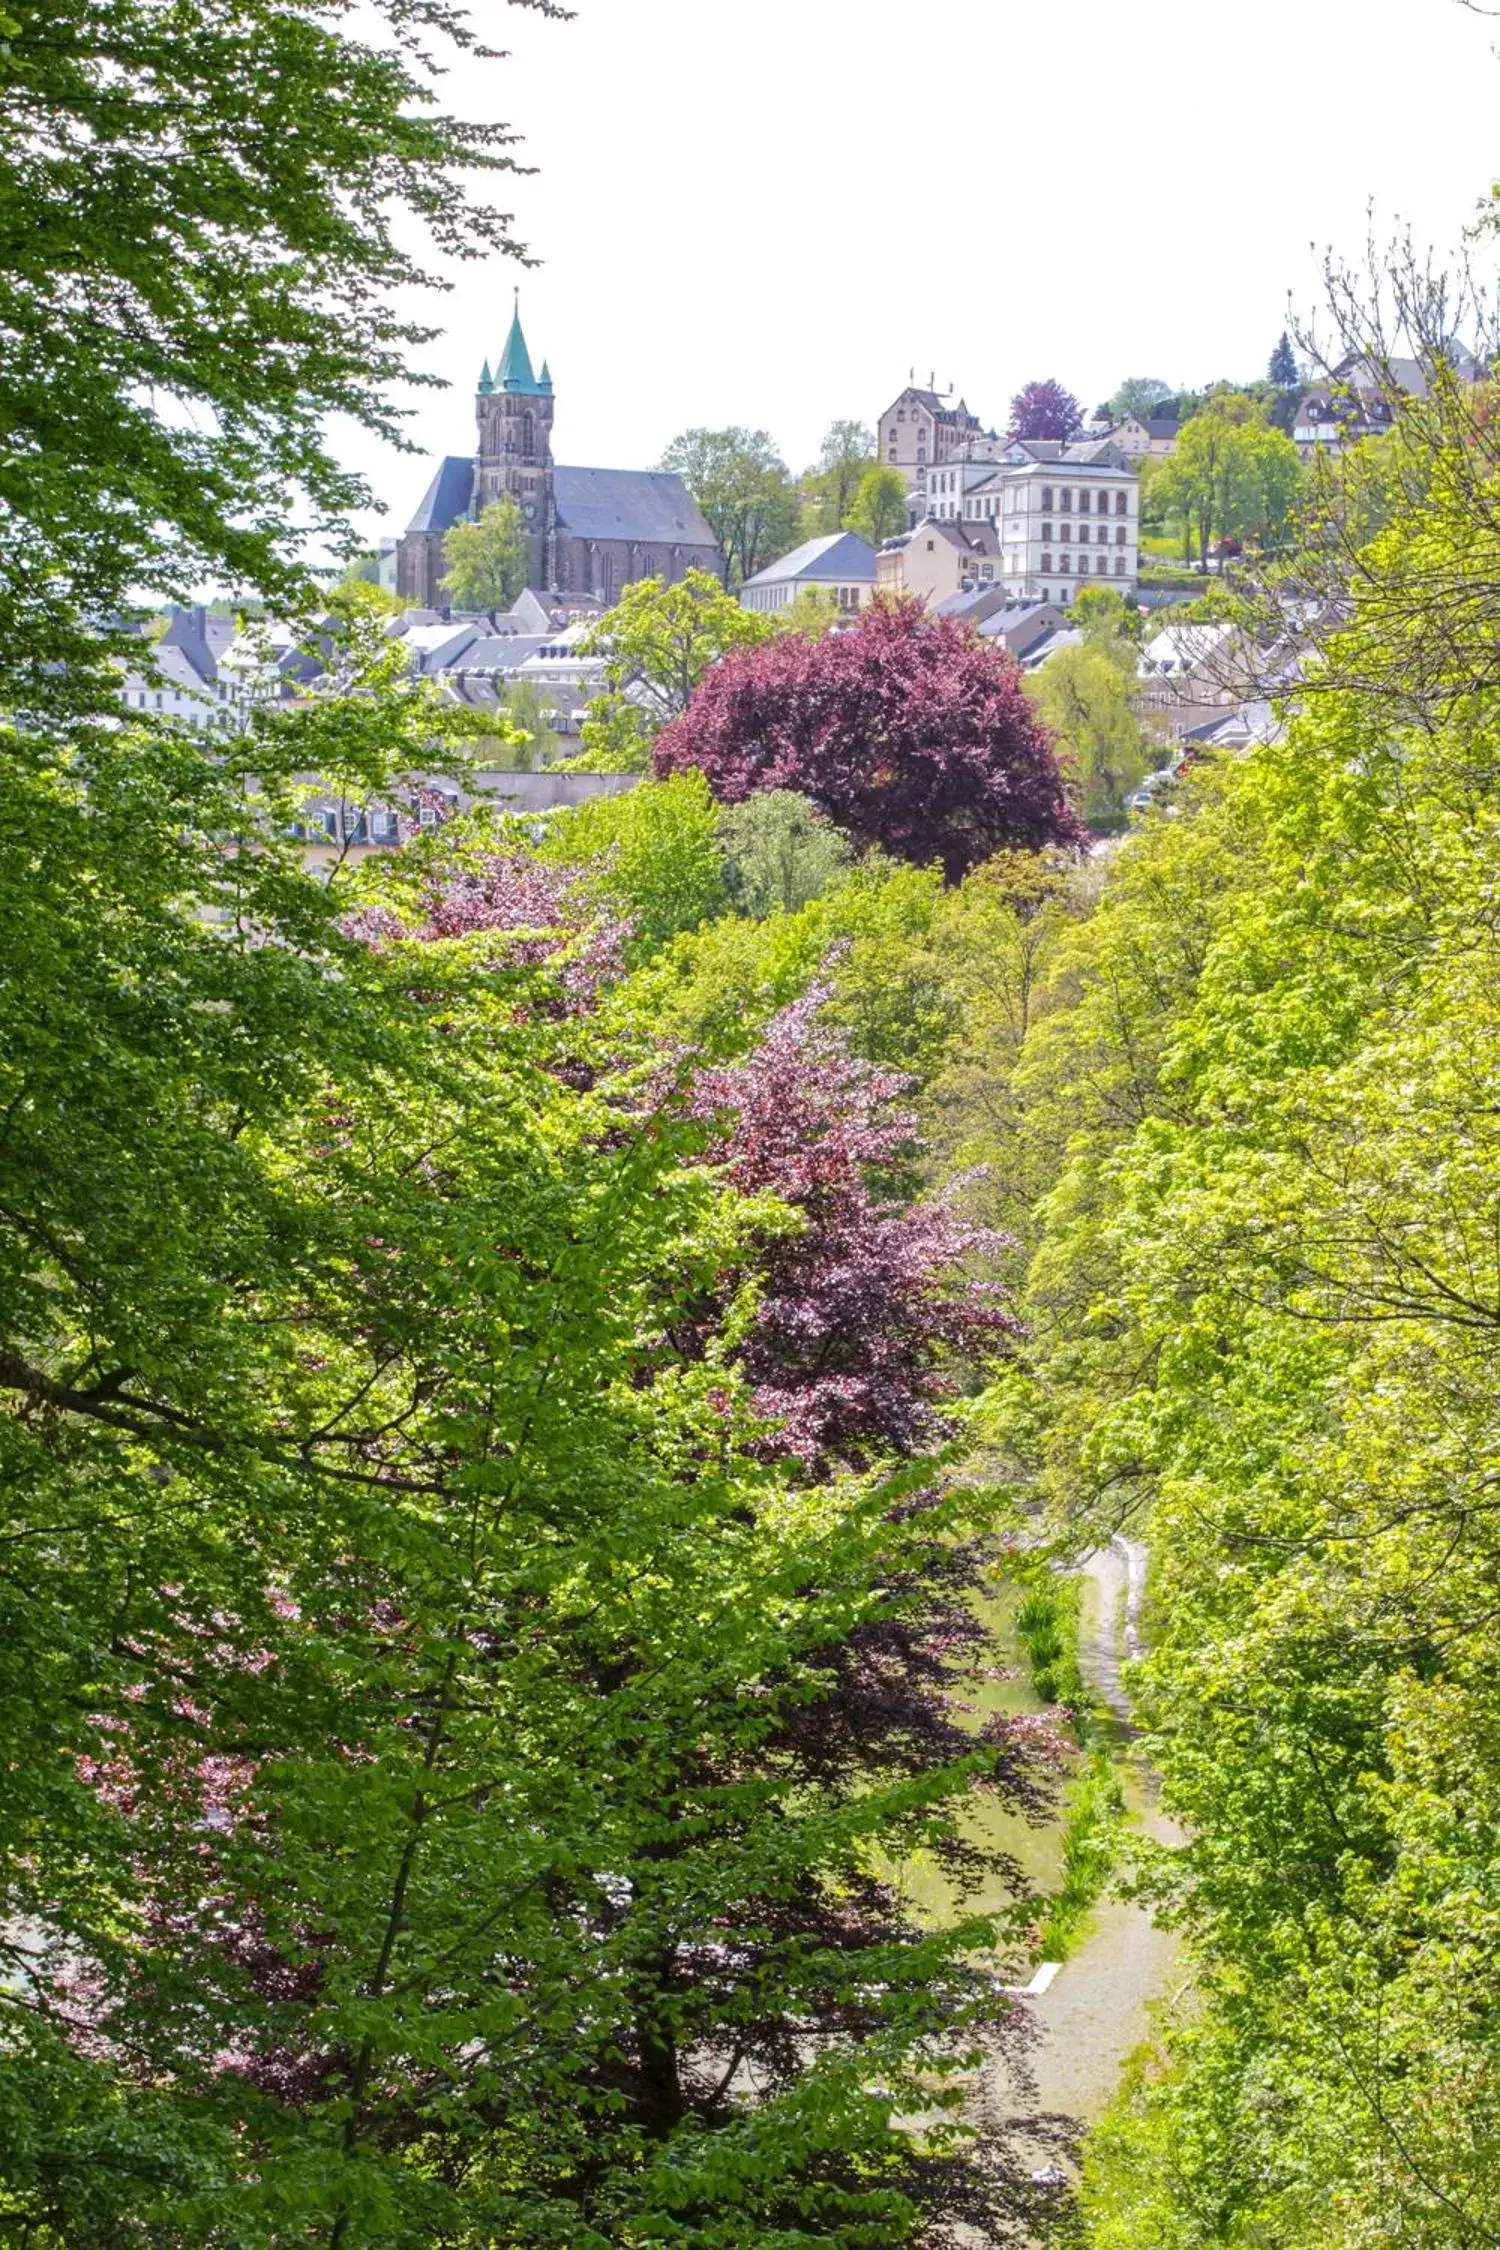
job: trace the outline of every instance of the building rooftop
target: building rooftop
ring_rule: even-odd
[[[558,466],[553,474],[557,519],[561,526],[584,539],[622,539],[643,543],[717,546],[715,535],[679,476],[671,472]]]
[[[859,535],[846,531],[813,537],[744,581],[747,587],[785,583],[790,580],[800,580],[811,584],[828,583],[874,582],[876,550]]]

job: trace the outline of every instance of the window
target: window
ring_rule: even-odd
[[[1128,509],[1128,497],[1126,491],[1122,489],[1116,494],[1116,514],[1120,517],[1126,516]]]
[[[1115,542],[1118,548],[1124,548],[1127,543],[1127,530],[1125,524],[1121,524],[1116,527]]]
[[[1070,514],[1072,510],[1072,494],[1070,488],[1063,488],[1060,495],[1059,509],[1062,514]]]
[[[1108,568],[1108,558],[1102,553],[1095,557],[1095,575],[1105,575]]]
[[[1116,577],[1126,575],[1126,558],[1122,555],[1116,555],[1114,568]]]
[[[1085,524],[1078,524],[1076,531],[1077,541],[1082,545],[1087,545],[1089,540],[1089,526]]]
[[[1051,487],[1043,487],[1041,491],[1041,499],[1040,503],[1043,514],[1051,513],[1053,506],[1053,491]]]
[[[1040,566],[1043,573],[1051,573],[1053,566],[1051,554],[1044,552],[1041,557]]]
[[[926,551],[930,553],[934,552],[935,548],[935,542],[930,539],[925,542]]]
[[[1041,526],[1041,537],[1044,542],[1050,543],[1053,537],[1053,525],[1049,521]]]
[[[1072,569],[1072,563],[1071,556],[1065,552],[1060,559],[1059,570],[1064,575],[1071,575]]]
[[[1079,512],[1085,514],[1090,511],[1091,497],[1089,491],[1081,490],[1078,497],[1078,504]]]

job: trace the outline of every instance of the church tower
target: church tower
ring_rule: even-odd
[[[555,501],[551,441],[554,405],[552,380],[545,362],[539,377],[535,376],[521,325],[517,290],[512,323],[501,360],[492,377],[487,360],[481,375],[476,403],[478,445],[472,501],[475,516],[507,495],[516,501],[531,535],[533,561],[528,583],[536,590],[549,590],[554,574]]]

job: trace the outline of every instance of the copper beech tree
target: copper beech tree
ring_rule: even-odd
[[[1019,668],[1005,650],[979,640],[956,621],[927,615],[913,602],[876,602],[851,630],[814,641],[792,634],[730,654],[703,679],[687,710],[660,733],[653,756],[658,777],[697,766],[721,801],[734,804],[761,790],[796,790],[810,800],[856,842],[923,865],[938,861],[951,882],[1000,849],[1081,846],[1086,836],[1048,736],[1024,691]]]

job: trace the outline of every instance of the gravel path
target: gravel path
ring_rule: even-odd
[[[1106,1897],[1094,1910],[1085,1936],[1042,1994],[1027,2002],[1043,2035],[1035,2063],[1040,2107],[1090,2120],[1109,2103],[1126,2058],[1148,2036],[1148,2004],[1173,1985],[1181,1956],[1177,1935],[1157,1928],[1143,1907]],[[1134,1734],[1129,1701],[1121,1680],[1122,1658],[1140,1654],[1140,1613],[1147,1557],[1139,1544],[1119,1538],[1083,1565],[1089,1586],[1082,1631],[1081,1661],[1090,1684],[1129,1736]],[[1156,1805],[1155,1777],[1133,1757],[1124,1776],[1128,1808],[1145,1832],[1166,1843],[1181,1842],[1181,1833]]]

